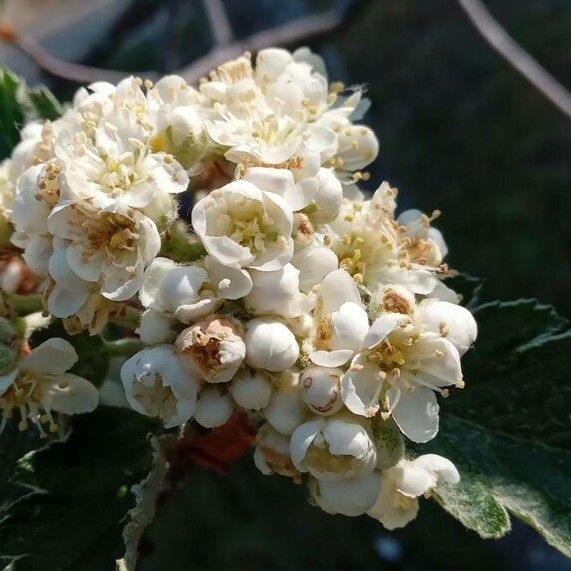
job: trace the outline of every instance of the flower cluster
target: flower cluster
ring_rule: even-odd
[[[476,339],[476,322],[443,281],[451,272],[443,261],[448,251],[440,232],[431,225],[438,213],[428,216],[413,209],[396,216],[396,190],[384,181],[370,198],[358,188],[370,176],[364,170],[377,156],[379,145],[373,130],[357,122],[365,105],[360,90],[328,82],[322,61],[308,50],[267,49],[257,54],[254,64],[249,54],[218,67],[194,89],[177,76],[166,77],[154,85],[131,77],[114,86],[102,82],[80,90],[60,120],[26,127],[10,161],[0,169],[0,211],[16,228],[12,238],[30,269],[43,278],[41,293],[48,313],[63,320],[68,331],[98,333],[127,306],[142,311],[136,332],[145,347],[123,363],[121,378],[129,405],[142,414],[160,418],[167,429],[193,421],[206,428],[224,425],[237,410],[247,410],[258,427],[254,462],[264,474],[277,473],[307,484],[312,501],[328,512],[354,516],[367,513],[389,528],[400,527],[415,517],[419,498],[441,482],[456,483],[459,474],[449,460],[430,454],[413,459],[405,455],[405,439],[424,444],[438,433],[438,394],[446,398],[451,387],[463,387],[460,358]],[[45,369],[43,410],[64,410],[50,375],[64,374],[63,361]],[[175,261],[168,246],[175,220],[190,208],[189,226]],[[25,383],[41,363],[31,355],[22,364],[19,384]],[[16,387],[12,372],[0,386]],[[83,400],[78,408],[88,411],[92,403]],[[67,386],[83,386],[65,376]],[[1,407],[13,397],[4,392]]]

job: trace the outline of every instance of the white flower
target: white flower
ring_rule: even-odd
[[[195,414],[195,420],[202,426],[206,428],[212,428],[223,425],[232,415],[234,407],[231,397],[228,393],[220,391],[218,387],[214,386],[204,386],[200,392],[197,400]]]
[[[156,257],[145,271],[139,297],[144,307],[157,311],[173,315],[183,323],[188,323],[212,313],[222,302],[216,298],[210,286],[208,273],[205,269],[195,265],[178,265],[168,258]]]
[[[252,290],[252,280],[249,271],[222,265],[210,256],[204,257],[204,264],[209,275],[210,281],[217,297],[224,299],[236,300],[246,296]]]
[[[254,453],[254,461],[257,468],[265,475],[269,475],[274,473],[292,478],[294,482],[301,483],[301,476],[299,472],[293,464],[290,455],[289,448],[290,438],[274,430],[269,424],[264,424],[258,431],[256,438],[256,447]]]
[[[223,383],[231,380],[244,360],[246,353],[246,346],[242,338],[242,331],[239,323],[221,315],[212,315],[184,330],[176,340],[176,346],[185,367],[190,371],[210,383]]]
[[[372,517],[380,521],[384,527],[390,530],[404,526],[415,518],[418,511],[418,497],[427,493],[441,482],[452,484],[458,483],[460,477],[454,465],[448,459],[433,454],[429,454],[418,457],[414,460],[401,460],[397,465],[382,472],[380,482],[380,491],[376,503],[367,513]]]
[[[269,318],[259,318],[248,321],[245,338],[246,346],[246,357],[249,364],[253,367],[275,372],[285,371],[294,365],[299,356],[299,346],[293,334],[283,322]]]
[[[317,314],[317,327],[315,343],[317,350],[310,355],[311,360],[316,364],[326,367],[337,367],[347,362],[355,352],[359,350],[369,329],[368,315],[362,306],[360,294],[356,283],[345,270],[340,269],[332,272],[323,279],[320,291],[320,299],[319,310]]]
[[[136,294],[142,284],[144,270],[160,251],[160,237],[154,222],[136,210],[129,209],[122,212],[110,212],[97,209],[85,202],[80,203],[65,201],[56,206],[49,215],[48,227],[53,236],[61,239],[61,247],[65,248],[67,262],[73,274],[84,281],[97,283],[102,295],[111,300],[124,301]]]
[[[70,343],[60,338],[51,338],[34,349],[29,356],[23,358],[12,372],[0,377],[0,408],[2,412],[2,428],[15,408],[19,411],[21,418],[19,426],[23,431],[31,421],[44,434],[42,424],[47,424],[51,432],[57,431],[58,427],[52,415],[52,411],[67,414],[74,414],[90,412],[95,409],[98,403],[98,392],[94,385],[85,379],[67,372],[78,360],[77,353]]]
[[[316,285],[320,283],[327,274],[337,269],[338,265],[338,259],[334,252],[329,248],[322,245],[317,244],[310,245],[295,252],[291,262],[300,271],[299,280],[299,286],[301,291],[308,292]]]
[[[179,358],[176,354],[173,346],[166,345],[142,350],[126,361],[121,370],[121,378],[127,399],[131,407],[138,412],[145,415],[159,417],[167,428],[178,426],[189,420],[195,412],[196,398],[199,385],[197,378],[185,370]]]
[[[282,434],[287,435],[292,434],[297,427],[304,422],[306,416],[298,385],[298,375],[294,373],[289,372],[284,374],[279,378],[275,380],[275,386],[271,398],[270,403],[264,411],[264,415],[269,424],[277,431]]]
[[[329,514],[342,514],[348,516],[360,516],[372,508],[379,494],[379,475],[376,471],[363,476],[347,478],[336,480],[314,480],[312,490],[312,496],[317,505]]]
[[[196,204],[192,212],[192,224],[210,256],[223,265],[238,268],[248,267],[264,271],[278,270],[289,262],[293,254],[293,241],[291,237],[293,219],[291,210],[282,198],[276,194],[262,191],[248,181],[234,181],[211,193]]]
[[[12,204],[14,199],[15,187],[15,180],[11,176],[11,165],[12,161],[10,159],[6,159],[0,163],[0,219],[3,223],[8,222],[12,212]]]
[[[282,268],[272,272],[266,272],[251,270],[250,274],[253,284],[252,290],[245,298],[246,306],[255,314],[274,314],[286,317],[297,317],[311,311],[316,302],[314,294],[302,294],[299,289],[299,271],[291,264],[287,264]]]
[[[30,168],[18,179],[15,198],[12,207],[12,222],[17,230],[12,237],[12,241],[15,245],[24,249],[23,257],[32,271],[38,275],[43,276],[47,274],[49,258],[52,250],[48,229],[47,219],[50,211],[49,205],[45,201],[36,199],[39,191],[38,178],[42,170],[42,165],[37,165]]]
[[[258,54],[257,62],[260,68],[253,69],[249,58],[244,56],[221,66],[211,74],[212,80],[201,84],[200,90],[215,112],[206,125],[208,133],[216,143],[227,148],[224,158],[237,163],[252,164],[279,165],[297,170],[311,164],[318,168],[321,160],[335,155],[337,144],[337,134],[327,126],[318,124],[315,119],[329,107],[329,98],[327,82],[322,75],[314,71],[308,61],[295,61],[295,57],[283,51],[264,51]]]
[[[379,144],[376,136],[370,128],[362,125],[349,125],[339,130],[338,134],[339,138],[337,156],[337,161],[342,169],[348,171],[356,171],[362,169],[375,160],[378,154],[379,148]]]
[[[363,342],[363,349],[353,359],[350,367],[342,379],[342,397],[348,409],[357,414],[365,416],[374,416],[383,404],[383,414],[392,414],[398,426],[407,437],[416,442],[425,442],[433,438],[438,430],[438,407],[435,392],[444,392],[447,386],[463,386],[460,358],[457,350],[450,341],[431,332],[425,332],[408,317],[401,314],[387,313],[375,320]]]
[[[271,382],[261,372],[253,372],[246,370],[236,375],[230,385],[229,390],[237,405],[248,410],[259,410],[265,408],[269,403],[272,391]]]
[[[290,170],[279,168],[257,167],[251,167],[244,173],[243,180],[250,182],[263,191],[276,194],[284,199],[292,211],[300,210],[309,204],[300,188],[295,182],[293,174]]]
[[[351,419],[331,417],[325,419],[321,418],[307,422],[298,427],[292,434],[290,445],[290,450],[293,463],[300,472],[309,472],[315,477],[321,480],[335,480],[366,475],[375,469],[377,458],[376,449],[371,437],[364,426]]]
[[[405,229],[404,236],[418,241],[422,241],[425,252],[425,257],[430,265],[438,265],[447,254],[448,249],[440,231],[435,228],[430,226],[431,219],[418,210],[412,209],[401,213],[396,220]]]
[[[343,189],[341,183],[335,174],[331,169],[324,168],[320,168],[316,176],[304,179],[299,182],[298,186],[303,194],[306,210],[311,220],[317,224],[324,224],[333,221],[339,213],[343,197]]]
[[[414,313],[416,306],[414,293],[406,287],[401,285],[387,284],[381,284],[372,292],[369,307],[369,313],[372,318],[376,318],[385,313],[399,313],[407,315]]]
[[[187,189],[189,181],[188,176],[183,167],[168,154],[150,152],[142,140],[130,138],[126,141],[116,133],[115,129],[106,129],[96,129],[93,144],[88,137],[78,137],[78,143],[56,146],[56,155],[65,165],[65,179],[70,198],[91,198],[100,209],[112,211],[118,209],[135,208],[157,220],[161,215],[172,219],[177,210],[169,195],[183,192]]]
[[[315,366],[311,366],[304,370],[300,378],[300,387],[303,401],[308,407],[313,412],[320,415],[330,415],[339,411],[343,405],[340,393],[340,382],[343,375],[343,370],[336,368],[328,368]]]
[[[461,356],[470,348],[476,339],[477,335],[477,325],[475,320],[471,313],[464,307],[445,301],[440,301],[432,299],[425,299],[418,305],[418,318],[422,323],[426,329],[441,335],[450,341],[456,348]]]
[[[36,122],[28,123],[20,132],[20,141],[12,151],[11,175],[14,181],[22,173],[29,168],[44,162],[49,158],[52,151],[54,137],[53,124],[48,121],[44,123]]]

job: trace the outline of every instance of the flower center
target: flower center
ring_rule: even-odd
[[[18,376],[3,394],[0,398],[0,408],[2,411],[2,420],[0,426],[0,433],[2,432],[8,419],[12,418],[13,410],[16,409],[20,416],[20,421],[18,427],[20,431],[26,430],[29,426],[30,422],[38,428],[41,437],[47,437],[42,424],[48,425],[48,431],[53,433],[59,431],[59,427],[52,415],[50,410],[46,410],[42,403],[44,394],[41,378],[31,376],[30,374],[21,371]]]
[[[171,388],[164,385],[160,374],[156,373],[154,376],[154,382],[152,387],[137,381],[134,384],[133,391],[133,395],[135,399],[140,402],[144,409],[150,416],[157,416],[162,419],[168,421],[174,414],[176,410],[177,400]]]

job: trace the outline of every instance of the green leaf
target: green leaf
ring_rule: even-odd
[[[61,115],[62,111],[61,107],[54,95],[45,87],[33,89],[28,89],[23,80],[9,70],[0,68],[0,159],[9,156],[11,152],[20,139],[20,130],[26,122],[41,119],[53,120]]]
[[[1,435],[0,450],[0,516],[4,511],[12,502],[26,492],[19,486],[10,481],[13,475],[17,464],[20,458],[30,451],[38,449],[46,445],[46,440],[40,438],[38,431],[31,429],[24,431],[18,430],[18,422],[14,422],[8,421]]]
[[[17,76],[5,69],[0,69],[0,156],[3,157],[7,156],[20,139],[19,130],[23,125],[25,117],[25,111],[23,106],[20,101],[20,97],[21,83]]]
[[[457,275],[446,279],[445,284],[461,296],[461,304],[467,308],[472,309],[480,303],[482,289],[485,282],[483,278],[474,277],[464,273],[458,273]]]
[[[143,478],[149,470],[151,459],[151,449],[146,435],[156,427],[153,421],[128,410],[101,407],[95,413],[74,417],[72,425],[73,430],[66,441],[53,443],[49,447],[29,454],[20,461],[13,481],[32,492],[10,506],[0,524],[0,557],[8,558],[23,557],[13,564],[16,571],[30,570],[59,571],[77,569],[88,570],[113,569],[115,561],[123,552],[122,529],[127,519],[127,512],[134,506],[134,497],[128,490]]]
[[[45,87],[40,87],[40,88],[29,90],[28,97],[32,108],[38,119],[45,119],[53,121],[62,115],[62,107],[54,95]]]
[[[511,367],[511,361],[517,349],[527,344],[538,343],[543,339],[564,330],[568,323],[565,319],[559,317],[552,306],[540,304],[537,300],[529,299],[523,299],[510,302],[504,302],[496,301],[482,305],[473,311],[474,316],[478,324],[478,339],[475,346],[475,351],[471,351],[463,357],[462,364],[465,380],[473,385],[493,378],[498,371]]]
[[[442,402],[440,431],[436,439],[415,449],[419,454],[434,453],[450,458],[461,472],[461,482],[454,486],[440,486],[434,496],[447,511],[483,537],[498,537],[510,530],[509,511],[539,531],[549,543],[571,557],[571,425],[569,421],[571,406],[571,331],[560,333],[567,323],[550,308],[529,300],[515,302],[486,304],[474,312],[480,327],[479,338],[473,358],[469,363],[466,387]]]
[[[33,333],[30,342],[32,349],[51,337],[59,337],[63,338],[72,344],[78,355],[78,361],[71,370],[73,373],[83,377],[90,381],[97,386],[101,385],[105,379],[109,370],[110,354],[101,336],[97,335],[91,336],[86,332],[71,336],[67,334],[61,320],[56,320],[50,324],[48,328],[40,329]]]

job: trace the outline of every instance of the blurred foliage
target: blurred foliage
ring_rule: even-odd
[[[0,140],[0,158],[6,157],[19,140],[19,131],[26,122],[38,119],[56,119],[61,113],[61,108],[57,100],[50,91],[43,87],[30,90],[21,79],[8,70],[0,68],[0,132],[2,136]]]
[[[489,298],[535,297],[555,305],[564,316],[571,314],[571,256],[571,226],[566,218],[571,210],[571,130],[569,121],[486,45],[455,2],[399,0],[373,3],[369,14],[333,43],[350,82],[367,82],[373,106],[367,118],[380,136],[382,150],[371,179],[386,178],[401,189],[400,208],[417,207],[430,211],[438,207],[444,214],[437,222],[449,244],[451,265],[485,277]],[[517,40],[565,85],[571,85],[571,4],[564,0],[489,0],[487,6]]]

